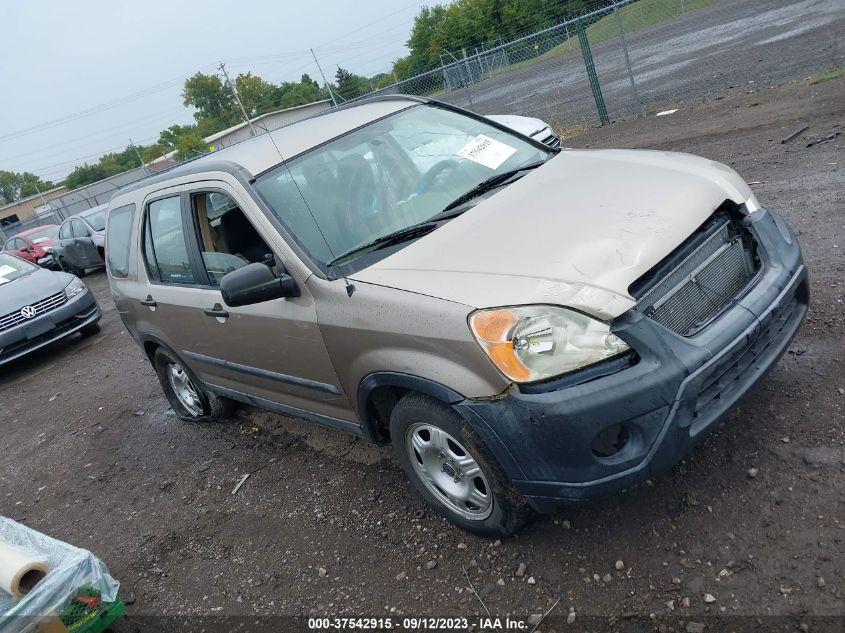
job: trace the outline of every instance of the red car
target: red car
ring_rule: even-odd
[[[11,253],[25,260],[43,267],[55,268],[57,264],[53,256],[52,247],[58,235],[59,225],[44,225],[24,231],[8,239],[3,246],[2,251]]]

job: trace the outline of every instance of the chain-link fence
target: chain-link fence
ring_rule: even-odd
[[[0,250],[7,240],[12,237],[27,230],[41,226],[47,226],[61,223],[64,219],[58,211],[54,209],[46,209],[38,212],[36,216],[17,222],[4,224],[0,224]]]
[[[645,0],[620,0],[614,4],[594,2],[592,9],[550,28],[481,50],[444,51],[443,65],[370,94],[404,93],[431,97],[468,108],[482,114],[518,114],[542,118],[564,130],[584,124],[607,123],[610,119],[655,111],[662,107],[742,86],[766,85],[820,70],[841,67],[844,60],[840,42],[845,41],[845,4],[840,0]]]
[[[753,91],[757,88],[845,66],[845,2],[837,0],[584,0],[584,12],[556,25],[509,41],[443,51],[438,67],[359,97],[401,93],[431,97],[486,114],[515,114],[543,118],[566,137],[587,125],[604,124],[612,119],[676,108],[677,104],[736,90]],[[141,167],[70,192],[49,203],[51,217],[44,216],[13,226],[0,228],[0,239],[43,221],[57,221],[108,201],[117,189],[148,175]],[[267,115],[252,123],[258,134],[287,125],[313,113],[305,106]],[[253,134],[245,123],[215,135],[210,143],[220,149]]]
[[[91,208],[108,203],[113,194],[121,187],[147,177],[150,173],[147,168],[138,168],[119,174],[71,191],[51,200],[42,207],[35,216],[21,221],[0,226],[0,246],[9,238],[31,228],[52,224],[60,224],[69,217]]]

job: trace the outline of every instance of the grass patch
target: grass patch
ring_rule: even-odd
[[[640,0],[622,7],[619,11],[623,29],[627,33],[655,24],[690,11],[699,9],[714,4],[721,0],[684,0],[683,4],[678,0]],[[587,31],[591,44],[597,43],[618,36],[618,32],[615,15],[611,14],[588,27]]]
[[[701,504],[697,492],[693,489],[686,492],[681,501],[682,505],[688,508],[696,507]]]
[[[703,8],[721,1],[722,0],[684,0],[683,11],[679,0],[638,0],[619,9],[620,19],[625,33],[629,33],[645,27],[653,25],[687,12]],[[534,58],[510,65],[493,74],[502,74],[538,63],[545,60],[567,54],[576,53],[580,54],[580,46],[574,24],[568,28],[571,35],[569,39]],[[619,36],[615,15],[611,13],[587,27],[587,33],[591,46]]]
[[[841,68],[839,69],[830,71],[826,73],[819,74],[811,78],[810,85],[813,85],[827,81],[834,80],[845,76],[845,68]]]
[[[551,124],[551,126],[556,133],[565,141],[584,133],[589,127],[586,121],[577,122],[568,124],[564,124],[556,122]]]

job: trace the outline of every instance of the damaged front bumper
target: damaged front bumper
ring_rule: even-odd
[[[639,356],[637,363],[619,371],[572,386],[555,388],[552,381],[548,391],[527,393],[516,389],[507,397],[495,400],[466,400],[454,405],[477,431],[516,486],[535,509],[548,512],[562,502],[580,501],[614,492],[667,471],[683,457],[704,434],[730,413],[740,398],[759,381],[787,349],[807,311],[809,300],[808,278],[797,241],[781,217],[763,209],[745,219],[758,245],[762,268],[750,287],[710,324],[692,337],[683,337],[633,310],[623,315],[614,323],[614,332],[629,343]],[[595,450],[608,435],[616,439],[612,450]]]

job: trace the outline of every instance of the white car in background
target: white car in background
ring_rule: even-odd
[[[484,115],[489,119],[495,122],[508,127],[517,132],[540,142],[552,148],[556,149],[561,146],[561,139],[553,130],[550,125],[537,118],[514,115]]]

